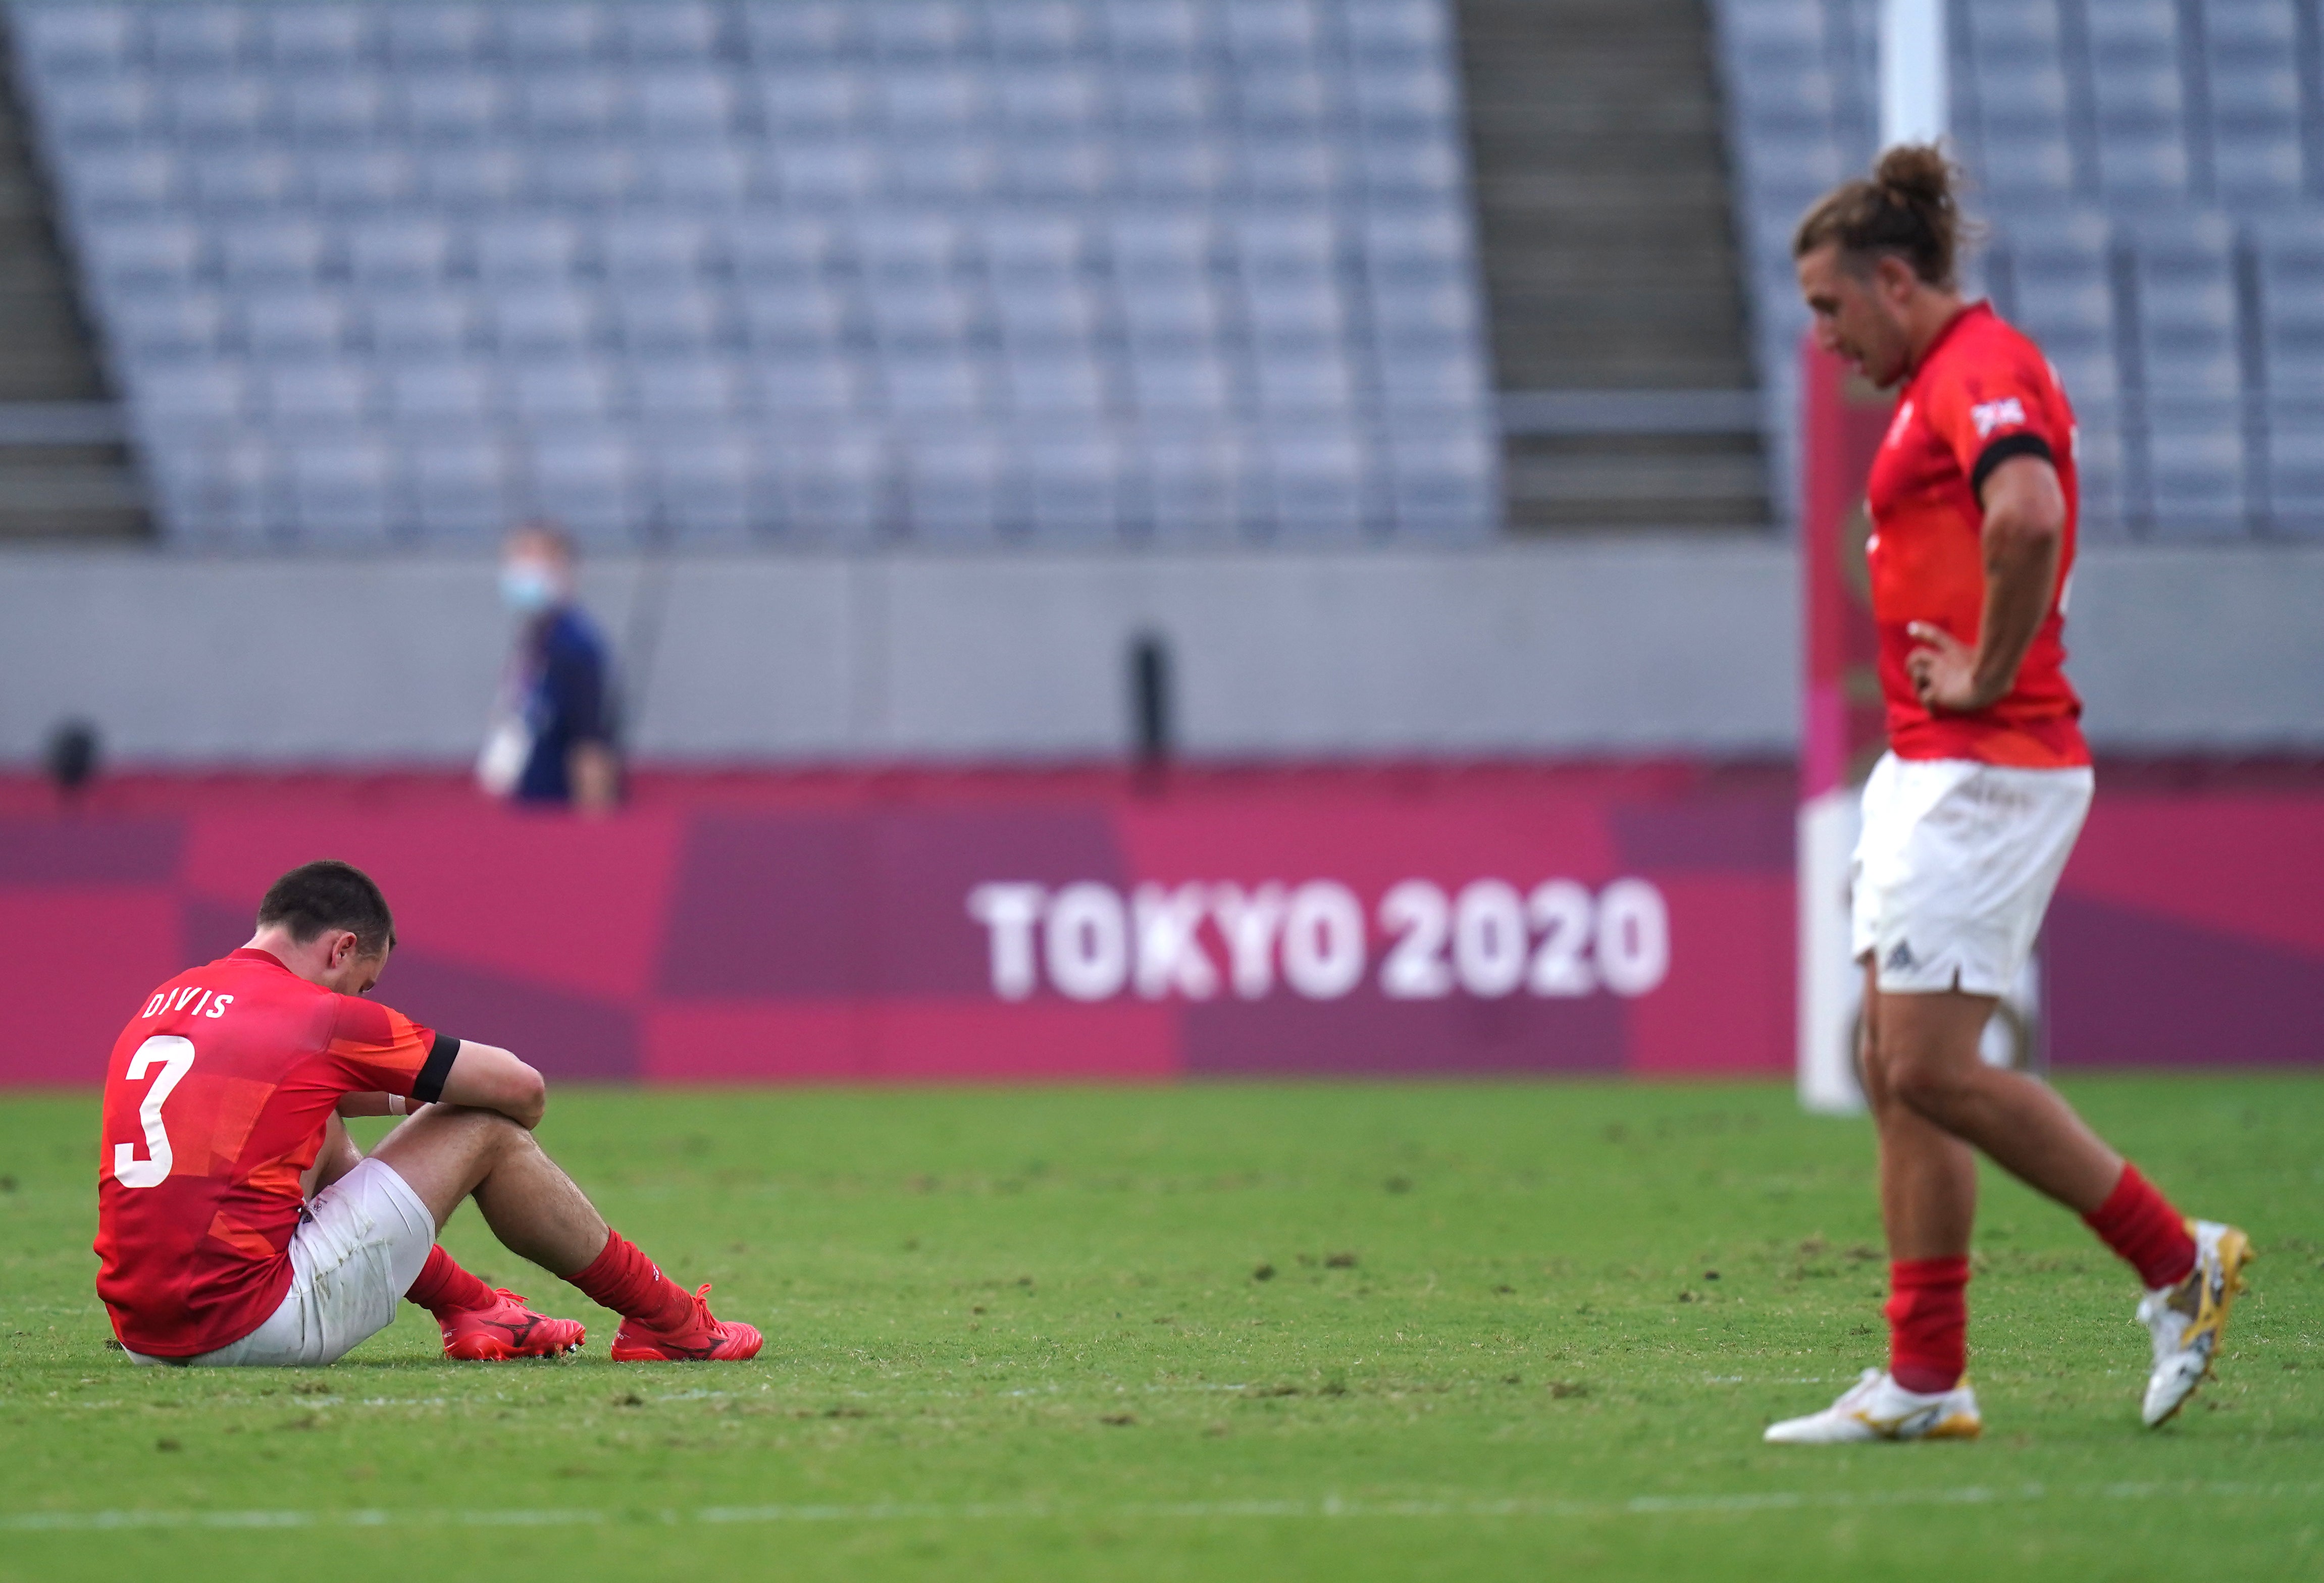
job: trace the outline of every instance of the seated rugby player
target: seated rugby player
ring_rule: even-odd
[[[99,1189],[98,1289],[123,1347],[140,1363],[271,1366],[327,1365],[390,1324],[405,1296],[439,1319],[448,1357],[477,1360],[558,1354],[584,1344],[581,1324],[534,1313],[517,1294],[488,1289],[435,1245],[439,1229],[471,1195],[499,1240],[624,1317],[610,1352],[615,1361],[750,1359],[762,1346],[753,1327],[715,1320],[701,1290],[683,1291],[607,1223],[533,1138],[546,1103],[542,1076],[506,1050],[439,1035],[364,998],[383,973],[395,942],[392,916],[378,886],[354,866],[326,860],[291,870],[266,892],[248,945],[166,982],[143,1003],[115,1043],[107,1068]],[[367,1159],[353,1146],[341,1116],[408,1114]]]

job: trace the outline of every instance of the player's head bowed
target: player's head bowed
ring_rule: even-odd
[[[327,933],[354,935],[353,954],[364,959],[383,958],[395,943],[393,918],[381,888],[365,873],[348,862],[328,859],[313,861],[287,871],[270,887],[261,902],[256,920],[260,932],[281,928],[295,944],[308,944]]]
[[[1795,231],[1793,247],[1802,292],[1813,314],[1819,344],[1853,362],[1875,385],[1892,385],[1909,370],[1932,328],[1958,308],[1957,263],[1971,229],[1959,206],[1960,172],[1939,146],[1898,145],[1883,155],[1871,176],[1841,183],[1811,207]]]

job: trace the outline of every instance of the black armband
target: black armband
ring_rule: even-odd
[[[1972,492],[1982,506],[1982,487],[1992,474],[2002,463],[2018,456],[2035,456],[2056,466],[2055,455],[2047,440],[2039,435],[2022,431],[1997,437],[1978,455],[1970,474]]]
[[[440,1099],[444,1086],[461,1045],[459,1038],[438,1033],[433,1045],[414,1082],[410,1097],[417,1104],[435,1103]]]

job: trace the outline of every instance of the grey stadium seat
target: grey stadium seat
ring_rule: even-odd
[[[358,546],[381,544],[405,516],[397,486],[399,473],[391,449],[383,440],[350,433],[286,447],[281,466],[290,522],[304,542],[313,545]]]
[[[251,407],[248,375],[238,362],[222,358],[208,363],[144,369],[133,386],[137,421],[149,428],[175,430],[230,428],[249,415]]]
[[[2151,518],[2155,537],[2165,538],[2240,538],[2249,531],[2244,428],[2239,403],[2229,399],[2215,400],[2172,400],[2148,402],[2145,444]]]
[[[322,360],[256,366],[257,381],[265,419],[275,429],[320,427],[351,431],[374,414],[374,384],[366,366],[351,361]]]
[[[2278,531],[2303,538],[2324,538],[2324,404],[2282,402],[2270,409],[2267,441],[2270,521]]]
[[[382,19],[389,58],[401,67],[430,69],[465,65],[484,57],[490,47],[490,5],[479,4],[410,4],[385,7]]]
[[[43,99],[58,140],[69,147],[83,145],[119,146],[131,144],[146,136],[162,118],[160,97],[150,83],[143,78],[103,77],[61,83]],[[53,14],[62,7],[43,7],[41,14]]]
[[[636,363],[632,369],[637,414],[645,421],[671,427],[672,433],[727,419],[738,410],[742,388],[734,369],[724,360],[713,358],[671,359]]]
[[[222,225],[217,233],[219,266],[225,279],[245,288],[307,282],[315,279],[322,272],[329,241],[325,231],[314,222],[300,219],[259,219]]]
[[[345,70],[353,67],[374,47],[377,15],[367,8],[337,4],[299,4],[271,6],[260,15],[254,54],[276,69],[300,72]]]
[[[696,426],[656,443],[650,459],[654,492],[661,511],[682,543],[733,542],[774,525],[775,513],[759,449],[743,434],[726,428]]]
[[[254,358],[265,360],[308,359],[337,354],[351,341],[352,316],[346,303],[335,292],[319,290],[290,290],[246,298],[238,306],[242,341]]]
[[[403,460],[405,496],[416,523],[425,537],[442,540],[492,539],[503,533],[512,516],[509,462],[502,442],[472,430],[414,438],[406,443]]]
[[[1365,483],[1362,450],[1352,435],[1342,429],[1294,429],[1271,433],[1263,446],[1276,529],[1279,536],[1305,540],[1357,538],[1365,531]]]
[[[613,317],[622,345],[635,358],[642,359],[675,352],[698,352],[730,340],[720,302],[712,293],[689,285],[633,282],[616,288],[612,297]]]
[[[453,228],[441,220],[405,215],[390,219],[362,220],[350,225],[345,233],[346,262],[350,277],[360,284],[374,287],[392,284],[423,286],[443,280],[450,272],[454,257]]]
[[[1025,502],[1025,516],[1035,538],[1051,542],[1102,543],[1120,530],[1125,511],[1125,460],[1117,439],[1103,430],[1089,429],[1064,433],[1046,432],[1026,441],[1016,460]]]
[[[101,219],[124,216],[154,216],[170,209],[184,189],[182,161],[174,152],[163,149],[140,148],[96,152],[78,159],[69,169],[67,198],[78,216]]]
[[[617,8],[613,16],[613,41],[621,55],[631,62],[641,64],[687,64],[706,60],[719,53],[724,41],[724,8],[692,0],[634,0]]]
[[[876,8],[822,0],[540,0],[520,6],[378,1],[194,4],[147,8],[19,3],[16,60],[102,342],[136,410],[149,374],[206,359],[261,364],[244,421],[269,424],[265,530],[298,538],[318,485],[300,454],[339,433],[337,457],[393,462],[386,499],[426,532],[458,515],[418,485],[416,445],[458,423],[508,424],[516,483],[530,477],[543,423],[598,422],[623,446],[676,441],[708,412],[729,442],[764,425],[819,437],[750,484],[749,530],[863,536],[913,524],[912,447],[998,458],[986,542],[1026,529],[1056,541],[1271,521],[1277,499],[1348,502],[1340,463],[1307,471],[1337,483],[1288,493],[1267,443],[1240,446],[1210,426],[1280,420],[1314,443],[1315,423],[1358,447],[1363,521],[1382,528],[1402,507],[1387,430],[1431,411],[1489,434],[1455,69],[1445,0],[900,0]],[[669,463],[632,454],[618,500],[705,534],[737,524],[733,473],[708,443],[688,454],[714,474],[696,497]],[[1837,80],[1777,34],[1830,42],[1780,3],[1753,24],[1769,61]],[[1169,426],[1198,479],[1155,492],[1152,425]],[[366,392],[298,412],[275,387],[294,373]],[[732,360],[731,400],[679,399]],[[810,488],[824,448],[854,462]],[[1231,451],[1232,484],[1201,484]]]
[[[400,428],[472,433],[497,415],[497,403],[490,365],[466,357],[398,364],[384,370],[382,379],[383,393],[389,419]]]
[[[745,374],[754,407],[771,420],[809,419],[831,422],[858,416],[869,404],[865,381],[852,361],[842,354],[813,353],[788,353],[778,360],[754,364]]]
[[[827,352],[835,347],[845,332],[845,318],[839,299],[817,280],[745,288],[740,303],[744,336],[750,345],[770,356],[786,356],[803,351]]]
[[[2155,226],[2138,238],[2134,254],[2139,311],[2139,337],[2146,389],[2157,397],[2231,400],[2238,393],[2241,382],[2237,356],[2237,317],[2229,227],[2215,216],[2201,216]]]
[[[1040,355],[1022,355],[1010,358],[1006,365],[1010,407],[1022,419],[1043,420],[1063,418],[1096,419],[1110,407],[1107,381],[1098,360],[1084,353],[1060,351]]]
[[[235,64],[242,55],[254,22],[249,8],[229,5],[186,4],[155,7],[146,17],[146,33],[149,54],[155,65],[179,70],[219,69]]]
[[[2324,400],[2324,219],[2310,217],[2303,221],[2282,222],[2259,229],[2255,246],[2266,387],[2271,397]]]
[[[602,337],[603,318],[596,294],[567,283],[520,281],[505,285],[485,300],[493,343],[503,356],[521,361],[556,355],[569,355],[595,345]]]
[[[1164,425],[1184,419],[1219,420],[1234,409],[1234,383],[1223,361],[1208,347],[1177,352],[1158,351],[1140,353],[1131,363],[1130,373],[1136,408],[1149,419]]]
[[[982,435],[961,434],[907,439],[903,444],[904,526],[911,539],[935,547],[989,543],[998,538],[1003,515],[1007,470],[1001,447],[995,439]]]
[[[138,9],[124,5],[45,5],[20,10],[14,17],[14,49],[39,76],[49,78],[89,78],[119,70],[138,39]]]
[[[512,60],[528,66],[567,65],[590,60],[610,46],[613,20],[604,6],[540,0],[534,4],[491,8],[501,48]]]
[[[562,356],[544,358],[504,369],[503,378],[511,411],[532,428],[549,430],[577,422],[608,422],[621,405],[622,393],[613,370],[602,360],[575,353]]]
[[[211,290],[162,290],[135,292],[122,303],[109,324],[111,343],[120,354],[134,362],[194,360],[216,354],[225,345],[228,318],[223,299]]]
[[[283,124],[293,139],[303,143],[363,145],[389,133],[396,109],[386,84],[376,76],[349,72],[285,74],[280,82],[278,103]]]
[[[619,430],[582,426],[564,426],[534,436],[523,447],[521,497],[530,509],[556,519],[588,541],[604,544],[631,541],[641,528],[648,494],[648,473],[633,443]]]
[[[361,311],[374,354],[382,360],[430,358],[458,352],[483,343],[483,313],[471,291],[428,284],[411,288],[392,286],[364,294]]]

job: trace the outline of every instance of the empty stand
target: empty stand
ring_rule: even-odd
[[[1499,488],[1445,0],[927,0],[427,5],[381,3],[323,5],[15,4],[17,56],[114,374],[127,399],[168,532],[186,542],[379,544],[492,534],[512,511],[548,511],[597,540],[1108,544],[1148,539],[1478,540],[1497,529]]]
[[[2081,418],[2086,530],[2094,536],[2194,538],[2318,532],[2324,525],[2324,257],[2317,240],[2324,216],[2324,101],[2314,9],[2282,0],[1953,0],[1953,140],[1975,182],[1969,206],[1990,223],[1990,245],[1971,265],[1972,281],[2042,341]],[[1802,209],[1827,184],[1870,161],[1870,0],[1719,0],[1716,9],[1760,317],[1759,354],[1770,402],[1795,401],[1793,368],[1804,320],[1791,278],[1787,233]]]

